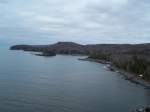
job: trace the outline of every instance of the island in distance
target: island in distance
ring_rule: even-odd
[[[54,56],[57,54],[77,55],[85,55],[89,56],[88,59],[97,60],[101,60],[109,62],[114,66],[125,71],[136,75],[133,75],[137,78],[143,79],[144,80],[150,82],[150,45],[149,43],[145,44],[101,44],[85,45],[81,45],[76,43],[70,42],[57,42],[59,43],[48,45],[16,45],[9,48],[12,50],[20,50],[37,52],[41,52],[42,53],[36,55],[43,56]]]

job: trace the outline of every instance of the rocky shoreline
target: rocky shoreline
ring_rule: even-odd
[[[85,61],[90,61],[99,63],[104,64],[106,64],[107,68],[111,71],[112,71],[122,74],[124,76],[125,80],[128,80],[132,82],[133,83],[138,84],[144,87],[146,88],[144,89],[150,89],[150,82],[144,80],[138,77],[135,77],[135,75],[125,71],[114,66],[111,62],[103,60],[88,58],[82,58],[84,59],[80,59],[78,60]],[[150,105],[137,109],[136,109],[131,112],[150,112]]]
[[[135,110],[132,112],[150,112],[150,105],[143,107]]]
[[[78,60],[86,61],[90,61],[99,63],[106,64],[108,69],[111,71],[112,71],[122,74],[124,76],[125,80],[128,80],[136,84],[138,84],[146,88],[146,89],[150,89],[150,82],[146,81],[141,78],[140,79],[140,75],[139,77],[135,77],[137,76],[132,73],[127,72],[114,66],[111,62],[103,60],[88,58],[82,58],[84,59],[80,59]]]
[[[144,44],[90,44],[84,45],[72,42],[57,42],[57,43],[45,45],[15,45],[10,47],[10,50],[19,50],[37,52],[41,52],[44,54],[38,54],[38,56],[48,56],[60,54],[65,55],[84,55],[89,56],[92,60],[90,58],[90,61],[96,61],[94,59],[100,59],[100,63],[104,63],[109,64],[109,62],[103,61],[101,60],[108,60],[114,63],[112,64],[126,71],[134,74],[139,78],[150,81],[150,57],[149,59],[150,53],[150,43]],[[110,69],[113,70],[113,68],[111,65]]]

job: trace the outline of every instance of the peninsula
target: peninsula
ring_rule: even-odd
[[[81,45],[76,43],[70,42],[59,42],[54,44],[48,45],[16,45],[9,48],[12,50],[20,50],[37,52],[41,52],[43,56],[54,56],[57,54],[75,55],[76,54],[85,55],[89,56],[88,59],[96,60],[100,60],[109,62],[114,66],[129,73],[134,74],[135,74],[134,77],[137,77],[135,78],[140,79],[150,82],[150,43],[144,44],[99,44],[85,45]]]

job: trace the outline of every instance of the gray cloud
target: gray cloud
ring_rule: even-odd
[[[56,1],[48,0],[32,0],[28,1],[22,0],[9,0],[11,1],[0,0],[1,5],[0,6],[1,10],[0,11],[0,33],[1,33],[0,37],[7,40],[11,39],[12,40],[20,39],[25,40],[24,38],[29,37],[26,39],[34,41],[44,40],[44,42],[49,41],[60,41],[58,40],[71,41],[83,42],[90,43],[88,42],[97,43],[116,43],[114,42],[121,43],[131,43],[150,42],[150,12],[149,14],[150,6],[150,2],[147,0],[87,0],[55,0]],[[5,5],[1,4],[5,3]]]
[[[8,1],[6,0],[0,0],[0,4],[3,3],[8,3]]]

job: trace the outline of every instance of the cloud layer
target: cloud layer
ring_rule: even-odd
[[[42,42],[67,41],[72,41],[90,43],[131,43],[150,42],[150,4],[149,0],[54,0],[27,0],[29,1],[21,0],[0,0],[0,18],[1,16],[0,23],[0,39],[3,40],[22,41],[26,41],[26,40],[39,43]]]

